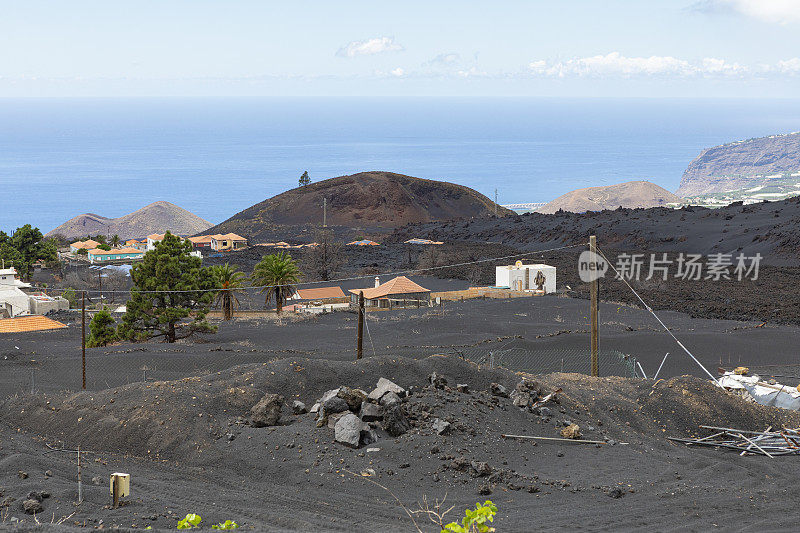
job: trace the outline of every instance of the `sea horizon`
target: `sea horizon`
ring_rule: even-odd
[[[493,199],[496,188],[499,203],[547,202],[573,189],[645,179],[674,192],[688,163],[705,148],[738,140],[800,130],[800,99],[701,98],[405,97],[297,97],[62,97],[0,98],[0,181],[9,199],[0,211],[0,230],[8,232],[28,222],[47,232],[82,212],[116,218],[158,200],[170,201],[216,224],[253,204],[297,186],[298,177],[307,169],[313,181],[364,171],[381,170],[466,185]]]

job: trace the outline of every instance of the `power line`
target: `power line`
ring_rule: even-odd
[[[175,293],[193,293],[212,292],[235,291],[255,289],[263,289],[293,286],[303,286],[352,281],[380,276],[395,276],[418,273],[483,263],[517,258],[567,249],[571,248],[587,246],[587,242],[565,246],[498,257],[481,259],[464,262],[438,266],[364,275],[327,280],[319,280],[286,285],[275,285],[251,286],[223,289],[209,289],[175,290],[166,289],[162,290],[139,290],[135,289],[121,290],[103,290],[102,294],[115,293],[130,293],[134,292],[142,294]],[[69,291],[77,289],[63,288],[31,287],[37,290]],[[93,289],[85,291],[96,293],[100,291]]]
[[[639,294],[617,270],[613,264],[608,259],[604,253],[598,248],[596,248],[600,254],[606,261],[612,270],[613,269],[618,278],[628,287],[639,300],[646,310],[650,312],[652,315],[665,330],[673,339],[689,356],[716,384],[719,384],[717,380],[705,367],[672,332],[656,314],[653,310],[643,299]]]

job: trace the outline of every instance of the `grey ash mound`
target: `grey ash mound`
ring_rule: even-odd
[[[47,233],[47,237],[59,235],[69,239],[75,239],[100,234],[111,236],[116,235],[123,239],[142,238],[153,233],[162,233],[167,230],[179,235],[193,235],[207,229],[213,224],[174,204],[164,201],[157,201],[133,212],[117,218],[110,218],[95,214],[81,214],[69,220]]]
[[[532,513],[555,528],[590,522],[600,527],[634,529],[666,519],[676,509],[694,505],[699,500],[720,510],[719,524],[758,520],[759,512],[739,503],[751,497],[763,498],[764,476],[745,481],[729,464],[709,479],[702,467],[718,460],[717,451],[689,449],[666,442],[665,435],[687,436],[696,433],[700,424],[727,425],[749,429],[799,425],[798,414],[747,403],[700,379],[683,377],[657,383],[619,378],[594,378],[573,374],[526,376],[500,369],[484,371],[456,358],[434,356],[420,360],[380,357],[353,362],[290,359],[240,366],[210,375],[169,382],[139,383],[102,391],[16,397],[0,404],[1,420],[24,437],[3,440],[9,454],[2,462],[0,485],[13,500],[7,503],[15,516],[24,517],[21,500],[32,489],[52,492],[42,503],[46,514],[66,515],[74,511],[74,473],[71,468],[49,479],[40,476],[56,458],[42,454],[45,441],[91,449],[100,462],[87,465],[87,479],[125,467],[139,487],[130,504],[113,513],[101,507],[108,501],[108,486],[89,487],[87,501],[73,517],[90,525],[130,525],[172,528],[185,512],[197,512],[209,520],[234,519],[243,525],[282,531],[407,531],[411,526],[390,495],[369,482],[377,481],[407,504],[445,496],[460,509],[489,497],[500,507],[499,523],[507,530],[527,530]],[[536,442],[502,438],[503,433],[554,437],[575,436],[607,443],[602,445]],[[778,466],[763,464],[775,484],[795,476],[789,459]],[[686,515],[675,522],[691,529],[701,527],[707,517]],[[15,477],[21,454],[35,484]],[[745,468],[748,458],[725,454],[726,460]],[[669,506],[662,505],[664,493],[671,494]],[[691,489],[700,482],[712,490]],[[560,388],[564,390],[544,402],[545,397]],[[700,464],[699,474],[686,466]]]

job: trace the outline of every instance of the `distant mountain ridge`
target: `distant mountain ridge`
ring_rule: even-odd
[[[750,187],[754,184],[762,185],[765,177],[800,172],[800,132],[756,138],[724,144],[706,149],[690,163],[683,175],[677,194],[683,197],[712,193],[718,193]]]
[[[332,178],[295,188],[256,204],[238,213],[210,230],[217,233],[233,232],[253,238],[273,238],[274,232],[286,227],[321,226],[323,222],[323,203],[327,200],[327,225],[333,226],[370,229],[393,228],[412,223],[456,220],[454,219],[490,216],[496,211],[499,216],[515,215],[512,211],[497,205],[487,197],[468,187],[447,182],[423,179],[385,171],[372,171]]]
[[[211,223],[176,205],[165,201],[157,201],[133,212],[117,218],[110,218],[91,213],[76,216],[47,233],[46,236],[61,235],[68,239],[82,238],[88,235],[95,235],[99,234],[111,236],[116,235],[123,239],[142,238],[153,233],[162,233],[166,231],[181,235],[192,235],[202,232],[211,227]]]
[[[592,187],[574,190],[559,197],[539,208],[537,212],[547,214],[555,213],[560,210],[577,213],[621,208],[647,208],[664,206],[669,203],[681,202],[681,198],[657,185],[647,181],[631,181],[623,183],[607,186]]]

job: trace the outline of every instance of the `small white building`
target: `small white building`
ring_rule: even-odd
[[[22,282],[16,278],[16,270],[13,268],[0,269],[0,317],[11,318],[22,315],[26,315],[30,313],[30,303],[28,295],[20,289],[25,288],[29,288],[30,285]]]
[[[547,294],[556,292],[556,267],[543,264],[531,264],[525,265],[521,261],[517,261],[515,265],[501,266],[496,266],[496,287],[504,287],[518,291],[542,291]]]

